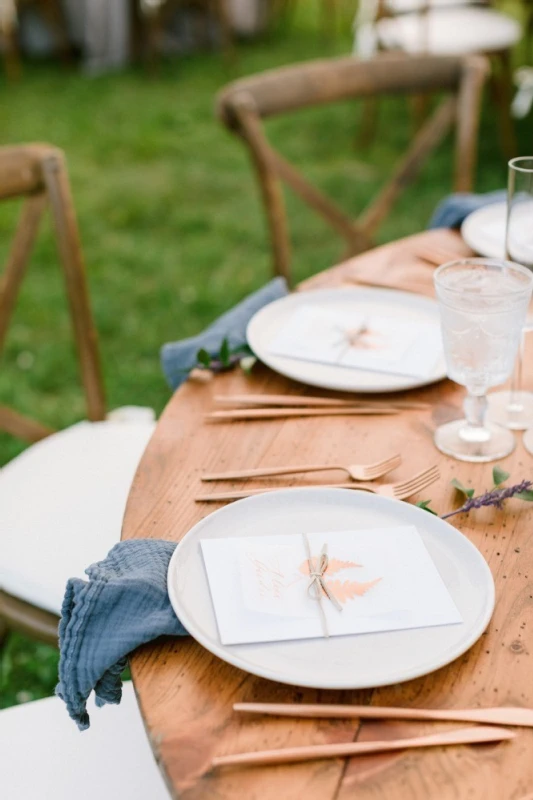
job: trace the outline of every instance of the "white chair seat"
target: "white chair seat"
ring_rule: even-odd
[[[496,52],[506,50],[514,46],[521,39],[521,26],[515,19],[490,9],[475,7],[463,7],[459,8],[442,8],[430,10],[425,16],[414,13],[382,19],[375,23],[376,33],[380,43],[387,49],[399,49],[409,54],[452,55]]]
[[[2,755],[2,767],[0,779],[0,795],[7,800],[149,800],[169,800],[169,795],[150,748],[131,683],[125,683],[121,705],[97,709],[90,703],[91,728],[81,733],[69,717],[64,704],[59,698],[53,697],[10,708],[0,712],[0,751]]]
[[[103,559],[114,544],[119,541],[123,517],[129,491],[139,461],[155,426],[153,422],[106,422],[82,422],[48,437],[30,447],[0,470],[0,526],[1,536],[0,587],[9,593],[42,609],[59,614],[66,583],[69,577],[84,577],[84,569],[93,562]]]
[[[472,0],[387,0],[386,5],[387,10],[395,14],[401,14],[411,12],[419,12],[428,7],[432,8],[453,7],[472,5]],[[473,0],[476,2],[483,3],[483,0]]]

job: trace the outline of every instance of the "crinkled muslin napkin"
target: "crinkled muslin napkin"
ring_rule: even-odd
[[[186,380],[189,372],[197,363],[197,354],[200,349],[204,349],[213,357],[218,356],[223,340],[227,339],[230,348],[235,349],[246,344],[246,330],[248,323],[255,313],[263,307],[289,293],[285,279],[279,277],[274,279],[257,291],[247,297],[233,308],[224,314],[197,336],[164,345],[161,350],[161,362],[164,374],[170,386],[175,390]]]
[[[461,193],[452,194],[442,200],[435,210],[428,226],[429,229],[440,228],[455,228],[459,227],[467,216],[471,213],[484,206],[495,203],[506,201],[507,195],[506,190],[498,190],[482,194]]]
[[[97,706],[120,702],[122,685],[121,675],[127,664],[127,656],[139,646],[163,635],[184,636],[187,632],[174,613],[167,593],[167,570],[170,559],[176,547],[176,543],[159,540],[132,540],[117,543],[103,561],[91,565],[86,571],[88,582],[78,578],[70,579],[67,584],[59,630],[60,649],[59,682],[55,692],[65,701],[69,713],[82,731],[90,725],[86,704],[90,694],[94,689]]]

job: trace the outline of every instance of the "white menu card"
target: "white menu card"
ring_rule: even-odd
[[[462,619],[416,528],[411,526],[389,528],[306,533],[315,566],[325,544],[329,561],[323,580],[337,603],[331,602],[323,592],[320,603],[326,617],[328,635],[334,636],[427,627],[462,623]],[[324,633],[320,609],[309,588],[311,580],[303,533],[255,537],[253,536],[201,540],[201,546],[221,642],[225,645],[323,637]]]
[[[321,363],[420,378],[429,377],[442,358],[442,339],[438,321],[432,322],[411,321],[371,313],[367,315],[359,311],[334,310],[312,305],[305,305],[296,309],[270,342],[269,349],[271,354]]]

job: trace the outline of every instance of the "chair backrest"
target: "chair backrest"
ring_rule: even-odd
[[[66,284],[66,290],[86,398],[89,420],[99,420],[105,417],[105,400],[99,360],[96,330],[93,322],[75,212],[72,200],[65,161],[62,151],[45,144],[0,148],[0,200],[18,197],[24,197],[21,215],[0,284],[0,350],[1,354],[18,293],[26,272],[29,257],[39,228],[39,224],[46,207],[50,207],[57,244]],[[38,440],[52,432],[49,428],[4,406],[0,406],[0,429],[31,442]]]
[[[387,54],[371,60],[360,61],[352,57],[310,62],[274,70],[234,82],[222,90],[217,99],[217,114],[227,127],[242,137],[249,149],[260,183],[272,240],[275,273],[290,279],[290,251],[286,216],[281,187],[282,180],[330,223],[347,242],[350,255],[371,247],[373,236],[402,190],[415,179],[423,163],[452,126],[456,126],[456,146],[454,190],[470,191],[476,159],[478,125],[483,86],[488,69],[487,61],[479,55],[461,58],[395,56]],[[370,98],[384,95],[433,93],[442,91],[447,95],[420,129],[386,185],[355,222],[307,180],[269,143],[261,121],[268,117],[303,108],[354,98]]]

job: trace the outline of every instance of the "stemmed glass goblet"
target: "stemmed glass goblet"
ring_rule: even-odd
[[[442,334],[448,374],[451,379],[467,388],[467,396],[464,402],[465,419],[451,422],[440,426],[435,433],[435,443],[439,450],[460,460],[474,462],[484,462],[501,458],[513,451],[515,444],[514,435],[508,428],[486,421],[487,390],[506,381],[512,371],[533,287],[533,273],[521,265],[501,260],[477,258],[450,262],[439,267],[433,276],[440,309]]]
[[[505,244],[506,258],[533,270],[533,157],[518,157],[509,162]],[[522,390],[523,337],[516,362],[516,366],[512,377],[510,389],[492,393],[488,396],[489,410],[489,418],[493,421],[514,430],[524,430],[533,426],[533,392]],[[527,320],[524,330],[524,335],[532,328],[532,324]],[[533,446],[533,433],[531,441]]]

